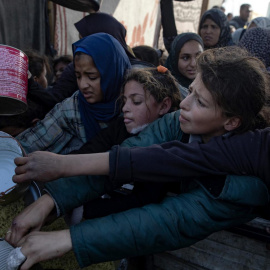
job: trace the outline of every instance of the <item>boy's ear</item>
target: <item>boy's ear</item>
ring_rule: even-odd
[[[241,119],[238,117],[232,117],[228,119],[225,123],[224,127],[226,131],[232,131],[237,128],[241,125]]]
[[[168,113],[171,108],[172,103],[171,98],[167,97],[165,97],[161,103],[159,114],[161,116],[166,115],[164,114]]]

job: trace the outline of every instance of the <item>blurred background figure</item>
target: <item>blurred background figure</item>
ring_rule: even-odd
[[[29,63],[29,70],[31,73],[34,81],[35,81],[41,86],[44,88],[48,88],[48,79],[50,78],[51,72],[51,71],[48,59],[46,55],[43,55],[38,52],[34,50],[24,50],[24,53],[27,55]]]
[[[265,65],[268,70],[270,66],[270,29],[261,28],[257,27],[255,27],[246,31],[246,32],[241,40],[238,45],[243,48],[244,48],[249,51],[252,55],[260,59]]]
[[[237,45],[239,44],[241,40],[247,32],[254,28],[269,29],[270,29],[270,19],[266,17],[258,17],[254,19],[253,19],[246,28],[240,28],[236,30],[232,34],[232,38],[235,45]],[[255,44],[256,44],[260,41],[256,40],[255,39]]]
[[[251,5],[249,4],[242,4],[240,7],[239,16],[237,16],[233,17],[230,21],[230,25],[233,25],[235,28],[236,29],[240,28],[244,28],[248,21],[251,11]]]
[[[233,18],[233,14],[232,13],[228,13],[227,16],[227,20],[229,21]]]
[[[58,57],[53,60],[53,66],[54,78],[54,82],[58,81],[58,80],[63,72],[67,65],[73,61],[73,57],[70,55],[63,55]]]
[[[249,24],[247,28],[248,29],[250,29],[256,27],[268,29],[270,29],[270,19],[267,17],[258,17],[254,19],[249,23]]]
[[[202,16],[199,26],[199,34],[203,40],[204,46],[205,49],[221,47],[229,46],[233,45],[232,37],[231,34],[231,30],[225,14],[218,8],[213,8],[211,9],[206,11]]]

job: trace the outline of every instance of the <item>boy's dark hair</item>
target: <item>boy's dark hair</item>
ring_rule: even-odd
[[[210,49],[202,53],[197,60],[198,70],[201,74],[202,81],[211,94],[214,100],[221,108],[225,116],[229,117],[236,116],[241,119],[241,126],[234,131],[240,133],[258,127],[258,120],[262,121],[262,118],[258,116],[266,104],[269,94],[269,76],[263,63],[257,58],[253,57],[245,50],[235,46],[220,48]]]

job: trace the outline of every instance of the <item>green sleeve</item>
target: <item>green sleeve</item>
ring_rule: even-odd
[[[113,188],[111,183],[109,181],[108,177],[104,176],[77,176],[73,177],[63,178],[50,182],[45,185],[45,190],[52,196],[54,200],[57,205],[61,215],[65,214],[73,209],[82,205],[87,201],[95,199],[108,192],[112,191]]]
[[[119,213],[100,218],[85,221],[70,228],[73,250],[74,251],[78,262],[81,267],[96,263],[130,257],[163,252],[167,250],[173,250],[189,246],[205,238],[214,232],[245,223],[256,217],[256,206],[261,205],[267,205],[268,201],[268,190],[260,179],[254,177],[238,176],[228,176],[228,184],[224,188],[224,192],[221,198],[213,198],[200,186],[194,186],[186,192],[173,197],[167,197],[159,204],[150,204],[140,208],[135,208]],[[253,199],[247,200],[243,197],[244,193],[248,196],[255,192],[254,187],[256,187],[257,196]],[[239,189],[239,194],[235,193],[233,189]]]

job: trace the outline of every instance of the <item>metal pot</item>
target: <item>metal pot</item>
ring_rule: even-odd
[[[0,132],[0,191],[0,205],[6,205],[16,200],[20,197],[29,189],[30,183],[19,184],[15,184],[12,180],[16,166],[14,163],[14,158],[24,156],[24,152],[18,141],[10,135],[4,132]]]

